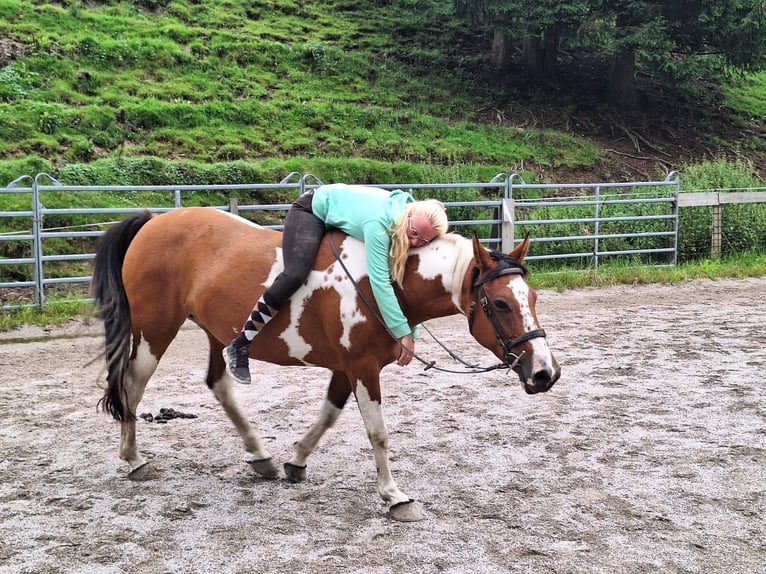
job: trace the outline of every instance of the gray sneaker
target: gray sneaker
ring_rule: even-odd
[[[236,382],[243,384],[251,384],[251,377],[249,369],[249,346],[245,346],[237,348],[232,345],[230,345],[223,349],[223,357],[229,373]]]

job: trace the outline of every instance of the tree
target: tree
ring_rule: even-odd
[[[506,73],[510,66],[514,40],[520,41],[522,48],[522,61],[525,69],[530,77],[538,82],[556,83],[556,58],[561,41],[575,36],[578,28],[587,15],[589,0],[572,0],[568,2],[557,0],[539,0],[533,3],[526,0],[452,0],[457,15],[463,17],[472,25],[488,29],[493,35],[493,62],[498,69]]]
[[[611,101],[625,107],[635,107],[639,101],[634,77],[638,61],[643,68],[665,77],[683,81],[694,76],[709,76],[716,71],[752,71],[766,68],[766,20],[763,0],[720,0],[713,2],[702,0],[676,0],[672,3],[661,0],[604,0],[596,11],[604,21],[611,22],[610,47],[612,58],[609,81]]]
[[[766,69],[766,2],[762,0],[572,0],[452,0],[456,13],[475,25],[480,25],[494,32],[496,45],[506,49],[496,51],[508,57],[510,38],[522,43],[525,68],[533,79],[555,80],[556,53],[561,43],[569,42],[607,53],[611,59],[608,84],[610,101],[622,107],[631,108],[639,104],[635,73],[638,68],[679,82],[694,77],[708,77],[717,72],[755,71]]]

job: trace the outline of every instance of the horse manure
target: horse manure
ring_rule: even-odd
[[[155,415],[151,413],[142,413],[138,417],[148,422],[155,422],[161,424],[165,424],[170,420],[180,418],[195,419],[198,415],[178,411],[172,408],[161,408],[159,414]]]

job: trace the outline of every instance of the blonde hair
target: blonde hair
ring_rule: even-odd
[[[435,238],[447,232],[448,226],[448,221],[444,204],[434,198],[407,204],[402,212],[394,223],[391,235],[391,245],[389,255],[389,265],[392,277],[395,282],[402,286],[407,258],[409,254],[410,242],[407,234],[409,217],[414,211],[426,216],[436,234]]]

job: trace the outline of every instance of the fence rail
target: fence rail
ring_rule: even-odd
[[[442,199],[449,210],[452,229],[465,234],[476,231],[482,243],[508,253],[528,230],[541,251],[555,246],[554,253],[530,254],[528,261],[586,259],[589,265],[597,267],[602,257],[633,255],[666,257],[666,264],[675,264],[678,245],[678,207],[709,206],[718,210],[718,244],[714,225],[713,248],[720,250],[720,206],[725,203],[766,201],[766,192],[736,194],[712,193],[679,194],[679,176],[674,172],[663,181],[643,182],[578,184],[529,184],[516,174],[499,174],[489,182],[421,184],[370,184],[387,189],[404,189],[418,198],[435,197]],[[278,183],[250,184],[130,186],[68,186],[41,172],[35,176],[21,176],[0,191],[0,229],[10,230],[0,234],[0,302],[4,311],[23,305],[10,304],[10,292],[25,289],[33,291],[32,304],[41,308],[46,302],[46,288],[57,285],[89,282],[87,262],[93,259],[93,240],[101,235],[108,225],[130,214],[145,210],[160,213],[194,203],[195,194],[213,192],[228,200],[212,207],[250,218],[269,218],[266,227],[281,229],[283,217],[291,203],[260,204],[251,200],[266,192],[279,192],[286,197],[295,197],[323,182],[311,174],[292,173]],[[45,227],[46,218],[66,219],[73,216],[88,216],[88,226]],[[632,249],[625,244],[642,238],[657,238],[666,243],[660,248]],[[80,272],[53,273],[49,267],[60,262],[85,262]],[[82,239],[82,253],[62,253],[61,239],[71,243],[73,239]],[[61,191],[77,195],[79,207],[58,205]],[[156,204],[135,208],[135,196],[150,193]],[[124,207],[113,207],[113,201],[125,193],[133,203]],[[612,215],[610,210],[630,206],[635,215]],[[476,195],[476,200],[463,201],[459,195],[468,189]],[[18,195],[29,197],[24,209],[8,210],[9,206],[23,204]],[[111,195],[110,206],[103,198],[107,191]],[[237,196],[245,196],[249,201],[241,201]],[[15,203],[5,199],[16,196]],[[157,200],[157,194],[168,199]]]

